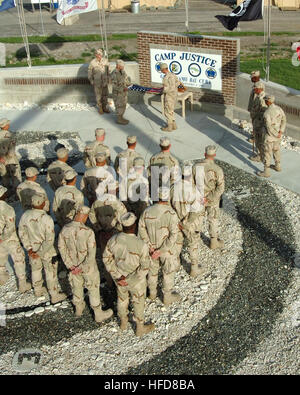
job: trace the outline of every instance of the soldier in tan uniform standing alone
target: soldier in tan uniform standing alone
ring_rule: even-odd
[[[177,126],[175,120],[174,114],[174,110],[178,95],[178,86],[182,85],[176,75],[169,71],[168,65],[165,62],[160,65],[161,72],[166,75],[163,80],[163,84],[164,106],[164,113],[167,120],[167,126],[160,129],[167,132],[171,132],[177,129]]]
[[[50,186],[54,192],[60,187],[64,185],[65,185],[65,172],[73,169],[67,163],[67,162],[69,155],[69,151],[65,148],[59,148],[57,151],[57,157],[58,159],[50,164],[47,171],[47,180]]]
[[[193,167],[193,176],[195,184],[199,188],[204,182],[204,203],[209,225],[209,233],[211,238],[210,243],[210,249],[223,248],[225,243],[219,239],[219,212],[220,200],[225,188],[224,174],[222,169],[216,164],[214,160],[216,156],[216,146],[207,146],[205,149],[205,159],[196,163]],[[203,172],[201,172],[201,167],[203,168]]]
[[[137,219],[133,213],[126,213],[121,217],[121,221],[123,228],[123,232],[113,236],[109,241],[103,255],[103,259],[106,269],[112,277],[116,285],[118,294],[118,314],[121,322],[120,326],[121,330],[126,330],[128,325],[128,316],[129,294],[131,295],[136,325],[136,336],[142,336],[154,330],[155,328],[154,324],[149,324],[145,325],[144,320],[144,312],[146,293],[146,277],[148,273],[150,261],[149,250],[147,245],[135,235]]]
[[[43,281],[42,270],[44,269],[46,277],[46,281],[52,304],[58,303],[68,297],[64,294],[59,292],[59,287],[57,275],[58,264],[57,253],[54,247],[55,234],[54,229],[54,223],[52,219],[44,210],[46,202],[45,196],[36,194],[32,198],[32,209],[26,211],[21,217],[19,225],[19,236],[24,246],[28,252],[30,264],[32,269],[32,281],[35,294],[38,297],[47,294],[47,289],[43,285]]]
[[[4,285],[9,279],[9,275],[6,269],[6,265],[9,254],[13,261],[16,274],[18,281],[18,286],[19,292],[23,293],[31,289],[31,284],[26,281],[25,256],[16,232],[15,219],[15,212],[13,208],[5,202],[8,196],[8,189],[0,185],[0,285]]]
[[[127,96],[128,86],[130,86],[131,82],[124,69],[125,63],[121,60],[117,60],[116,67],[113,71],[110,76],[112,84],[112,94],[116,109],[117,117],[117,123],[122,125],[126,125],[130,122],[123,117],[125,112],[127,103]]]
[[[94,90],[99,111],[100,114],[106,113],[110,112],[107,106],[108,95],[109,71],[109,63],[107,58],[103,57],[103,51],[99,48],[95,53],[95,57],[90,63],[88,69],[88,78],[91,84],[94,88]]]
[[[257,71],[252,71],[250,77],[253,84],[253,86],[251,90],[249,99],[248,104],[248,110],[250,113],[251,120],[253,126],[253,122],[252,115],[253,115],[252,108],[254,100],[256,96],[254,86],[256,82],[260,82],[260,72],[259,70]],[[248,141],[252,143],[254,142],[254,138],[253,133],[248,140]]]
[[[286,116],[284,112],[280,107],[275,104],[275,97],[271,95],[267,95],[265,98],[265,102],[268,108],[264,113],[263,120],[264,118],[264,128],[265,132],[264,143],[264,172],[258,172],[257,174],[262,177],[270,177],[270,168],[278,172],[282,171],[281,170],[281,159],[280,148],[282,135],[285,131],[286,127]],[[272,155],[275,161],[275,165],[271,165]]]
[[[96,261],[96,242],[94,232],[89,228],[85,224],[88,218],[90,209],[83,205],[78,211],[73,221],[66,225],[59,234],[58,245],[59,251],[66,267],[69,271],[69,280],[71,285],[73,296],[73,303],[76,309],[75,313],[76,317],[80,317],[86,306],[84,299],[84,288],[88,289],[90,303],[95,315],[95,321],[99,323],[113,316],[113,311],[110,309],[103,311],[101,306],[100,293],[100,276]]]

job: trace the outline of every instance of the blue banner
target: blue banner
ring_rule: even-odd
[[[6,9],[12,8],[16,6],[14,0],[0,0],[0,12],[3,11],[8,10]]]

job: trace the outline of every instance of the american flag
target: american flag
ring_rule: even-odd
[[[159,88],[145,87],[139,85],[133,84],[128,87],[128,91],[129,90],[142,93],[152,93],[161,94],[163,90],[163,88]]]

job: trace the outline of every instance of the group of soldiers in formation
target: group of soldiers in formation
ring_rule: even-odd
[[[137,136],[127,136],[127,149],[119,153],[112,165],[109,147],[104,144],[105,130],[98,127],[95,132],[95,141],[87,145],[83,153],[83,159],[86,169],[80,183],[80,189],[76,188],[77,172],[67,164],[69,151],[63,147],[57,149],[57,159],[47,168],[47,181],[55,193],[52,205],[52,210],[60,231],[57,238],[54,228],[55,223],[49,214],[50,203],[46,192],[37,181],[39,170],[33,166],[25,169],[26,180],[22,182],[20,165],[16,155],[14,134],[9,131],[9,121],[3,118],[0,122],[0,167],[2,179],[0,189],[0,285],[5,284],[9,280],[6,264],[9,254],[13,260],[19,291],[23,293],[33,288],[35,296],[50,295],[51,304],[58,303],[68,297],[59,288],[57,272],[60,259],[68,270],[75,315],[80,318],[85,308],[84,287],[88,290],[90,305],[94,312],[96,322],[101,322],[113,316],[113,310],[102,310],[100,296],[100,271],[109,286],[117,288],[117,307],[121,330],[127,329],[129,300],[131,296],[137,337],[154,330],[154,324],[144,324],[144,309],[147,292],[150,299],[156,300],[158,290],[158,276],[161,268],[163,303],[167,306],[180,300],[180,295],[174,291],[175,274],[180,269],[180,255],[185,237],[191,263],[190,277],[201,276],[206,270],[204,262],[199,265],[199,255],[200,237],[204,216],[208,218],[211,249],[223,248],[224,242],[219,239],[219,226],[218,221],[220,200],[224,190],[224,175],[222,170],[215,162],[216,146],[207,146],[204,160],[181,167],[170,151],[171,143],[167,137],[160,138],[160,151],[151,157],[147,169],[143,158],[136,150]],[[17,231],[15,209],[7,203],[16,198],[20,201],[23,211]],[[26,277],[24,248],[28,253],[32,285]],[[46,287],[43,280],[43,269],[45,273]]]
[[[250,95],[248,109],[251,117],[253,128],[253,134],[250,140],[255,145],[257,152],[250,158],[252,161],[261,162],[264,164],[264,172],[257,172],[258,176],[270,178],[270,168],[280,173],[281,169],[281,159],[280,148],[282,135],[284,134],[286,127],[286,116],[282,108],[275,104],[275,97],[272,95],[265,95],[265,86],[261,80],[260,82],[260,71],[253,71],[251,74],[251,79],[254,84]],[[271,163],[273,155],[275,163],[273,166]]]
[[[121,60],[116,60],[116,67],[111,73],[108,60],[103,54],[102,50],[98,49],[95,53],[95,58],[90,62],[88,70],[88,78],[94,89],[97,104],[99,113],[101,114],[111,112],[108,108],[108,85],[110,81],[112,85],[112,95],[116,109],[117,119],[118,124],[126,125],[130,122],[124,118],[127,102],[127,94],[128,88],[131,84],[130,77],[128,77],[124,69],[125,63]],[[161,129],[166,132],[171,132],[177,129],[177,126],[175,121],[174,110],[178,95],[178,88],[185,89],[185,88],[174,73],[170,72],[167,63],[161,63],[160,66],[161,73],[164,74],[163,82],[163,87],[161,92],[164,96],[164,112],[167,122],[166,126],[162,127]]]

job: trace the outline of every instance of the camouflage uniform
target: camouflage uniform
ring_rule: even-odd
[[[0,155],[5,161],[5,169],[2,173],[2,185],[6,187],[9,191],[9,194],[15,194],[16,188],[19,183],[22,182],[21,169],[16,153],[16,141],[13,133],[9,131],[0,128]]]
[[[116,171],[116,173],[122,176],[122,177],[126,177],[126,176],[131,168],[132,168],[134,160],[139,157],[141,157],[141,155],[137,153],[134,149],[131,149],[127,148],[129,149],[123,151],[118,154],[115,160],[114,167]],[[123,174],[125,169],[125,174]]]
[[[253,127],[253,136],[256,147],[258,154],[250,159],[256,161],[263,161],[263,144],[264,138],[263,117],[264,113],[267,107],[264,100],[265,94],[264,90],[259,94],[255,94],[250,113],[252,121]],[[264,83],[256,83],[253,88],[260,88],[260,89],[264,88]]]
[[[107,165],[111,164],[110,163],[110,152],[109,147],[104,144],[102,143],[104,142],[98,141],[96,140],[86,146],[83,155],[83,161],[85,165],[86,169],[91,168],[96,166],[96,158],[95,158],[98,153],[104,153],[106,156]]]
[[[88,78],[91,84],[94,88],[96,99],[97,104],[100,108],[107,109],[107,105],[109,90],[108,92],[109,74],[109,63],[107,58],[102,58],[100,62],[96,57],[90,63],[88,69]]]
[[[26,285],[25,257],[24,252],[21,246],[16,232],[15,221],[15,212],[13,208],[4,201],[2,199],[0,202],[0,271],[0,285],[4,285],[9,278],[6,268],[6,264],[8,259],[8,255],[10,255],[14,263],[15,272],[19,282],[19,287]],[[1,197],[2,195],[5,193],[1,193]],[[26,288],[30,289],[31,287]]]
[[[124,114],[126,109],[127,101],[127,91],[124,91],[124,88],[130,86],[131,82],[125,71],[126,70],[119,70],[115,69],[111,74],[110,76],[112,84],[112,94],[114,102],[116,109],[116,113],[118,117],[123,117]]]
[[[181,83],[180,82],[176,75],[169,71],[165,76],[163,80],[164,107],[164,114],[167,120],[168,127],[168,131],[178,128],[176,126],[174,114],[174,109],[177,101],[178,95],[178,88]]]
[[[57,257],[57,253],[54,247],[55,234],[54,229],[54,223],[51,217],[42,209],[32,208],[34,209],[27,210],[21,217],[18,230],[21,241],[27,251],[31,250],[39,255],[39,257],[35,259],[29,256],[29,260],[32,270],[32,283],[36,295],[39,296],[43,293],[43,282],[42,269],[44,268],[47,286],[53,304],[66,298],[65,295],[59,293],[59,287],[57,275],[58,261],[52,258]]]
[[[23,210],[28,210],[32,208],[32,197],[36,194],[40,194],[44,195],[46,200],[46,204],[44,208],[44,210],[48,212],[50,208],[50,203],[45,190],[36,182],[34,181],[26,180],[17,186],[17,195],[21,203]]]
[[[76,188],[76,186],[70,185],[65,185],[56,190],[53,203],[53,211],[57,221],[61,228],[67,223],[73,220],[76,212],[79,207],[84,205],[84,197],[83,193]]]
[[[104,166],[98,166],[88,169],[84,174],[81,180],[80,187],[81,190],[91,204],[97,199],[96,192],[97,186],[98,188],[99,183],[112,181],[115,179],[115,175],[111,168],[106,165]]]
[[[126,204],[129,211],[133,212],[139,220],[141,215],[144,211],[149,205],[149,182],[143,173],[138,172],[135,167],[132,167],[129,172],[127,178],[127,193],[128,199]],[[136,159],[143,161],[140,157]]]
[[[67,171],[72,170],[72,167],[70,166],[66,163],[58,159],[49,165],[47,172],[47,176],[46,177],[49,184],[53,191],[55,192],[57,189],[66,184],[66,182],[64,176]]]
[[[163,286],[164,300],[170,297],[174,285],[175,275],[179,268],[178,255],[178,249],[176,245],[180,233],[178,225],[179,221],[176,213],[169,204],[167,205],[157,203],[154,205],[147,208],[141,216],[139,222],[139,227],[138,236],[151,248],[161,251],[160,257],[156,260],[151,259],[151,262],[148,277],[148,285],[150,292],[150,298],[155,299],[157,292],[158,273],[161,264],[163,275]]]

